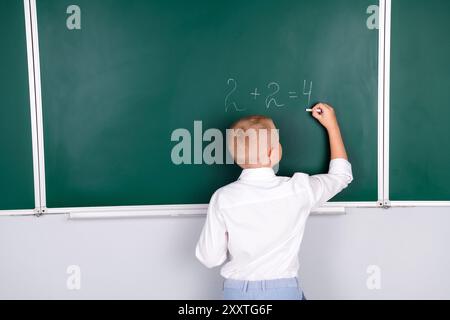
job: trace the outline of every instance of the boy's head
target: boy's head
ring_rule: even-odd
[[[262,168],[266,167],[271,168],[275,166],[280,162],[282,155],[282,148],[279,139],[279,134],[272,119],[264,116],[250,116],[241,119],[232,125],[228,133],[228,147],[231,154],[237,164],[244,169],[258,168]]]

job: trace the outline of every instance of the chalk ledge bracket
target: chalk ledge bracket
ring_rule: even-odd
[[[390,209],[392,206],[391,201],[387,200],[383,200],[385,201],[381,202],[381,207],[385,209]]]
[[[39,218],[40,217],[41,217],[47,213],[47,208],[45,207],[40,207],[42,208],[37,208],[34,210],[35,214],[35,216]]]

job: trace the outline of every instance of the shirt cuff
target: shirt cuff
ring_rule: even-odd
[[[346,176],[352,177],[352,167],[350,163],[350,162],[345,159],[341,158],[337,158],[339,159],[334,159],[330,161],[329,170],[329,174],[348,175]]]

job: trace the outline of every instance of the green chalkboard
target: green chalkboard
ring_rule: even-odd
[[[390,196],[392,200],[406,201],[417,200],[427,201],[450,200],[450,171],[448,167],[450,163],[450,128],[449,124],[450,114],[450,43],[449,39],[450,23],[450,2],[443,0],[420,1],[416,0],[397,0],[392,2],[392,38],[391,85]]]
[[[355,182],[335,200],[344,201],[377,201],[377,109],[378,31],[367,29],[367,9],[374,1],[320,0],[316,1],[276,0],[189,0],[77,0],[81,21],[77,20],[77,8],[68,8],[74,2],[65,0],[37,0],[42,78],[46,168],[47,202],[49,207],[98,206],[207,203],[214,190],[236,179],[239,174],[239,169],[231,165],[175,165],[171,159],[172,148],[178,143],[170,141],[174,130],[184,128],[190,131],[194,142],[194,121],[202,121],[203,131],[212,128],[223,130],[240,117],[251,114],[262,114],[272,116],[279,128],[284,149],[284,156],[279,173],[286,176],[301,171],[313,174],[327,171],[329,153],[326,133],[304,110],[317,101],[326,101],[334,105],[337,110],[354,170]],[[200,139],[200,147],[209,145]]]
[[[1,151],[0,162],[0,210],[35,209],[34,198],[32,148],[29,90],[28,81],[26,37],[23,1],[11,0],[1,0],[0,5],[0,36],[1,48],[0,71],[0,147]]]

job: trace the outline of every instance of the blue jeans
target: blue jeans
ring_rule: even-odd
[[[297,277],[293,278],[278,279],[272,280],[252,281],[225,279],[223,286],[223,292],[224,300],[306,300]]]

